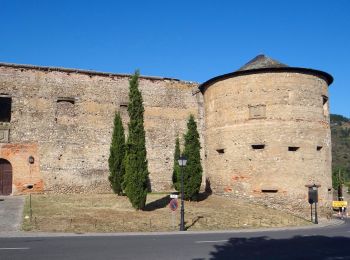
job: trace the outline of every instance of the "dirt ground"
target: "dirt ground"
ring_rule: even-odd
[[[146,208],[142,211],[137,211],[132,208],[127,197],[120,197],[113,194],[96,194],[84,195],[78,194],[56,195],[42,195],[29,195],[26,200],[22,230],[29,231],[64,232],[125,232],[148,231],[171,231],[179,229],[180,217],[180,200],[178,200],[179,209],[172,211],[169,207],[170,198],[168,194],[148,194]],[[199,202],[185,202],[185,225],[187,230],[224,230],[240,228],[278,227],[283,226],[308,225],[309,221],[283,212],[242,201],[215,195],[208,196],[202,195]]]

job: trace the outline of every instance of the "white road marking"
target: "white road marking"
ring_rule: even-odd
[[[223,242],[227,242],[230,240],[214,240],[212,241],[197,241],[194,243],[218,243]]]
[[[27,250],[31,248],[26,247],[22,247],[24,248],[0,248],[0,250]]]

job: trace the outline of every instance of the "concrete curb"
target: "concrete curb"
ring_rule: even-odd
[[[330,220],[321,220],[318,225],[314,225],[291,227],[270,228],[250,229],[242,229],[210,231],[189,231],[183,232],[179,231],[167,232],[133,232],[111,233],[59,233],[37,232],[25,232],[21,231],[17,232],[0,232],[0,238],[33,237],[83,237],[92,236],[97,237],[130,236],[141,236],[164,235],[185,235],[208,234],[214,234],[237,233],[252,233],[272,231],[272,232],[277,231],[297,230],[314,229],[319,229],[327,227],[339,226],[345,223],[345,221],[340,219],[332,219]]]

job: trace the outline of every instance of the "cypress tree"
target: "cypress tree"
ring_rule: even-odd
[[[129,101],[128,110],[130,121],[128,125],[129,131],[126,145],[125,168],[124,182],[123,187],[125,187],[125,192],[133,207],[137,209],[141,209],[145,206],[148,187],[148,164],[146,156],[144,120],[144,111],[143,102],[141,93],[138,88],[138,83],[139,73],[137,70],[129,82]]]
[[[202,170],[200,154],[200,145],[199,134],[197,130],[197,125],[194,119],[194,115],[191,115],[188,121],[187,126],[188,130],[184,137],[185,141],[184,154],[187,158],[187,163],[186,168],[185,166],[183,170],[184,176],[184,199],[189,200],[195,200],[199,192],[202,180]]]
[[[173,173],[172,177],[173,187],[178,191],[180,191],[181,187],[181,176],[180,167],[178,163],[178,159],[180,158],[180,144],[179,139],[177,136],[175,143],[174,162],[173,169]]]
[[[110,155],[108,160],[110,173],[109,178],[110,183],[113,190],[117,195],[122,195],[122,186],[123,178],[125,171],[124,163],[125,151],[125,138],[124,129],[122,123],[121,117],[119,113],[116,113],[114,120],[114,127],[112,136],[112,140],[110,148]]]

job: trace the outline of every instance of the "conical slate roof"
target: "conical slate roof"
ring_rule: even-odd
[[[239,69],[236,71],[244,71],[257,69],[270,68],[283,68],[288,67],[288,66],[280,62],[270,58],[264,55],[258,55],[243,66]]]
[[[292,72],[306,74],[311,74],[324,79],[329,86],[333,81],[333,77],[329,74],[325,72],[317,70],[306,68],[295,67],[291,67],[271,58],[264,55],[258,55],[239,69],[230,73],[224,74],[210,79],[200,85],[199,88],[203,94],[208,87],[216,82],[230,78],[239,76],[259,73],[282,72]]]

